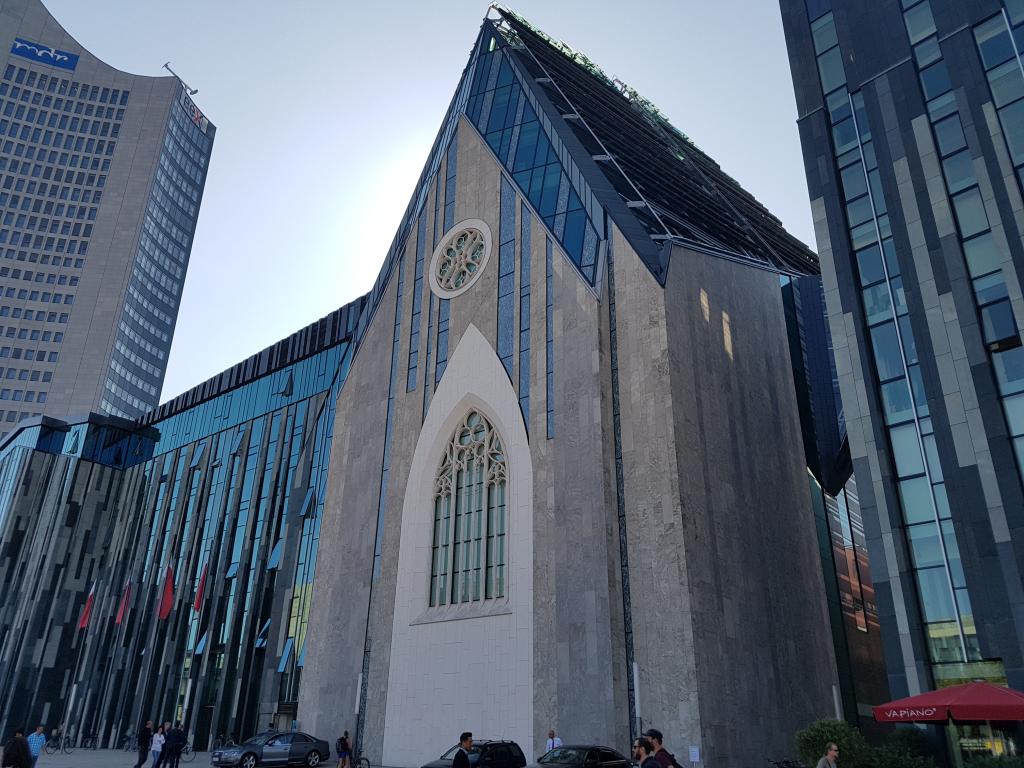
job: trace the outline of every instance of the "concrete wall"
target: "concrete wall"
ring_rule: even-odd
[[[791,754],[793,733],[813,720],[837,716],[832,698],[837,677],[814,521],[807,488],[804,458],[778,276],[688,250],[675,249],[665,290],[676,451],[682,512],[680,519],[692,622],[704,759],[711,765],[755,765],[766,757]],[[737,738],[736,723],[757,723],[757,737]]]

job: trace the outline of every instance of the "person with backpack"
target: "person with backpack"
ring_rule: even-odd
[[[674,756],[666,750],[663,744],[663,733],[659,730],[654,728],[650,728],[643,734],[650,742],[654,750],[653,756],[658,762],[661,768],[681,768]]]
[[[349,737],[349,733],[346,729],[341,737],[338,738],[335,745],[338,758],[338,768],[348,768],[350,761],[351,746]]]

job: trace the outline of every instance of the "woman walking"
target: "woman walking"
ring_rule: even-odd
[[[164,725],[160,725],[152,738],[151,747],[152,761],[153,759],[152,768],[157,768],[161,765],[163,749],[166,738]]]

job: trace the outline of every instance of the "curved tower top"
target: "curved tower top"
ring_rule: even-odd
[[[155,77],[125,73],[94,56],[65,30],[38,0],[0,0],[0,436],[23,417],[41,414],[63,417],[92,410],[133,418],[158,404],[216,129],[175,76]]]

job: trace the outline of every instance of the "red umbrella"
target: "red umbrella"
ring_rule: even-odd
[[[940,689],[873,707],[874,716],[877,722],[945,722],[950,719],[957,721],[1024,721],[1024,693],[1005,687],[983,682],[973,682]]]

